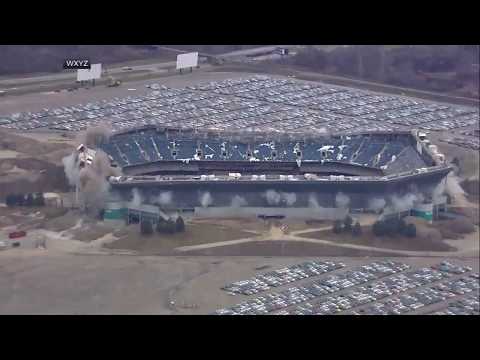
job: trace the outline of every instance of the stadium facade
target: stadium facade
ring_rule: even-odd
[[[421,203],[435,203],[438,187],[452,168],[445,163],[444,156],[429,142],[425,135],[416,131],[364,133],[346,135],[320,136],[297,135],[293,136],[256,133],[219,133],[150,127],[143,127],[114,135],[99,147],[123,170],[123,176],[110,178],[111,192],[111,202],[120,203],[133,202],[137,196],[144,203],[157,205],[166,210],[187,210],[204,216],[260,213],[293,215],[298,214],[332,218],[344,216],[345,209],[358,210],[417,206]]]

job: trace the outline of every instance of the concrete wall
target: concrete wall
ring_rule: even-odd
[[[232,207],[195,207],[194,217],[247,217],[263,215],[270,216],[284,216],[290,218],[309,218],[327,220],[331,220],[342,219],[346,217],[348,213],[348,209],[330,208],[284,208],[262,207],[240,207],[236,208]]]

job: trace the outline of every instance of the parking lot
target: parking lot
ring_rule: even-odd
[[[454,137],[450,138],[451,137],[447,138],[440,139],[440,141],[444,142],[465,148],[475,150],[480,150],[480,139],[475,137]]]
[[[102,121],[111,122],[114,129],[119,130],[148,124],[164,126],[224,130],[242,130],[276,132],[355,132],[388,131],[416,127],[432,131],[436,131],[467,127],[478,123],[479,118],[478,109],[473,108],[433,103],[399,96],[387,95],[317,83],[303,82],[291,79],[272,78],[265,76],[255,76],[250,78],[210,82],[182,88],[172,88],[154,83],[147,85],[148,93],[55,108],[45,108],[41,111],[0,115],[0,126],[20,130],[47,128],[65,131],[77,131]]]
[[[224,287],[223,289],[233,295],[237,294],[250,295],[289,283],[340,269],[345,267],[345,264],[340,262],[324,261],[312,261],[290,266],[259,275],[247,280],[235,282]]]
[[[254,298],[248,299],[230,307],[217,310],[214,314],[227,315],[266,314],[289,315],[321,315],[344,314],[359,315],[363,314],[382,315],[429,313],[434,314],[478,314],[479,275],[467,266],[458,266],[449,261],[445,261],[432,266],[415,269],[405,263],[387,260],[377,261],[345,270],[343,263],[329,263],[312,261],[287,267],[256,276],[251,279],[237,282],[227,285],[223,289],[233,295],[250,295],[269,290],[273,287],[298,282],[284,290],[266,293]],[[336,270],[343,269],[334,274],[328,275],[328,269]],[[311,277],[316,279],[306,282],[301,280]],[[433,305],[437,310],[428,311]]]

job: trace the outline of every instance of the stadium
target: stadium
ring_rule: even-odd
[[[117,133],[99,146],[122,171],[122,176],[109,177],[111,189],[106,207],[107,214],[124,211],[136,203],[159,207],[164,211],[182,212],[200,216],[274,216],[311,217],[327,219],[343,218],[348,212],[373,211],[380,213],[396,213],[420,208],[430,214],[447,201],[441,189],[451,168],[445,162],[444,158],[422,133],[417,131],[374,132],[345,135],[271,134],[256,132],[220,132],[146,126]]]

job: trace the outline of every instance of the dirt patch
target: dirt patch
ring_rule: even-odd
[[[76,229],[67,232],[76,240],[86,242],[90,242],[94,240],[98,239],[114,231],[113,227],[101,222],[97,222],[93,223],[83,223],[82,226]]]
[[[384,249],[418,251],[454,251],[456,249],[441,241],[427,235],[419,236],[413,239],[398,235],[394,237],[386,237],[384,236],[378,237],[373,234],[371,226],[362,226],[362,235],[358,237],[354,237],[349,233],[345,233],[335,234],[331,229],[327,230],[306,233],[299,235],[300,237],[324,240],[328,240],[336,243],[369,246]]]
[[[213,225],[217,225],[229,228],[238,230],[242,230],[262,232],[268,230],[269,226],[268,222],[264,222],[264,221],[254,217],[250,218],[195,218],[190,221],[191,224]]]
[[[449,211],[453,213],[467,217],[474,225],[479,225],[480,217],[480,211],[478,207],[449,207]]]
[[[224,226],[209,224],[187,223],[185,232],[170,235],[157,233],[147,236],[141,236],[139,225],[130,225],[123,229],[114,232],[114,236],[120,237],[119,239],[111,243],[105,245],[106,248],[111,249],[134,250],[141,254],[171,255],[178,253],[173,250],[181,246],[186,246],[195,245],[233,240],[252,236],[252,234]]]
[[[293,231],[297,231],[309,229],[313,226],[315,227],[326,226],[332,223],[331,221],[323,220],[310,220],[284,219],[272,219],[264,220],[254,217],[249,218],[217,218],[193,219],[191,223],[206,224],[212,224],[224,226],[235,229],[260,233],[269,233],[272,227],[279,228],[286,225],[285,232],[287,234]]]
[[[71,148],[71,145],[63,143],[53,143],[38,141],[35,139],[28,137],[21,136],[11,131],[0,130],[0,150],[9,150],[32,156],[37,156],[47,154],[59,150],[67,148]]]
[[[0,207],[0,227],[13,226],[14,224],[18,230],[30,230],[44,227],[47,220],[49,220],[65,214],[67,210],[60,208],[38,207]]]
[[[201,255],[208,256],[308,256],[336,256],[343,257],[347,256],[358,257],[387,257],[398,256],[395,254],[384,252],[359,250],[355,249],[343,248],[328,245],[298,242],[299,241],[260,241],[256,242],[252,242],[206,249],[198,250],[194,250],[183,253],[184,255],[193,256],[197,256]]]
[[[470,234],[475,231],[475,227],[473,223],[467,218],[459,218],[457,219],[441,221],[436,223],[436,227],[441,233],[444,239],[455,239],[462,238],[462,235],[466,234]]]
[[[0,216],[0,228],[14,225],[15,224],[15,220],[10,217],[6,216]]]

